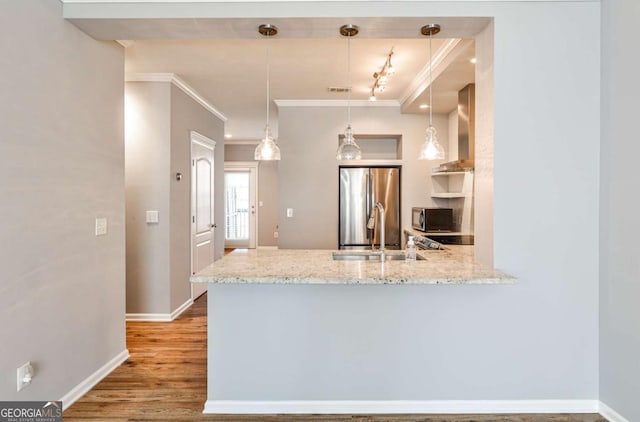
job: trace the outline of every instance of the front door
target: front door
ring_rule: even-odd
[[[225,248],[256,248],[257,228],[257,211],[256,207],[257,197],[257,162],[225,162]]]
[[[192,214],[192,275],[214,262],[214,230],[216,226],[214,218],[214,142],[192,131],[192,168],[191,173],[192,195],[191,204]],[[207,290],[207,283],[192,283],[192,299],[197,298]]]

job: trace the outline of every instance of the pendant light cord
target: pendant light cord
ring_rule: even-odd
[[[347,103],[348,109],[348,126],[350,126],[351,120],[350,108],[351,94],[351,89],[350,66],[350,41],[351,35],[348,35],[347,38],[347,85],[348,99]]]
[[[269,116],[270,116],[269,112],[270,106],[269,108],[270,92],[270,63],[269,44],[269,40],[270,36],[267,32],[266,38],[267,36],[266,49],[266,115],[267,119],[266,122],[267,128],[269,125]]]
[[[432,94],[432,73],[433,69],[432,58],[432,36],[433,35],[429,34],[429,126],[432,126],[432,111],[433,107]]]

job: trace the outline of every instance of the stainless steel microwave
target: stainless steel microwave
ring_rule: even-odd
[[[412,207],[412,227],[413,229],[425,232],[451,232],[453,229],[453,208],[426,208]]]

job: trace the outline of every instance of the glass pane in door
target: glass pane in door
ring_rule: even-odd
[[[225,174],[225,205],[226,227],[225,239],[232,241],[248,241],[249,237],[249,191],[250,173],[247,171],[227,171]]]

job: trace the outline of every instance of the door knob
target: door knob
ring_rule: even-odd
[[[213,223],[215,224],[210,224],[210,228],[216,228],[217,226],[217,224]]]

